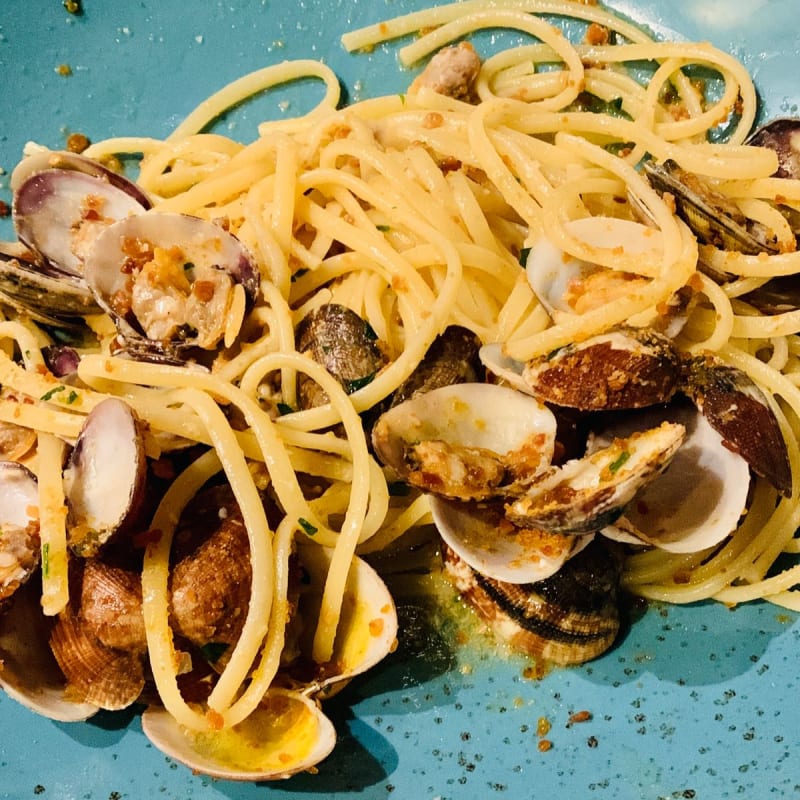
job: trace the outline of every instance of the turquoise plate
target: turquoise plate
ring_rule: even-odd
[[[325,706],[339,731],[339,743],[317,773],[274,784],[240,785],[197,777],[150,746],[142,733],[138,713],[102,714],[88,724],[61,724],[40,718],[0,696],[0,797],[105,800],[128,798],[411,798],[768,798],[800,795],[800,716],[797,711],[800,622],[773,606],[759,602],[732,610],[708,602],[686,607],[653,606],[632,624],[619,645],[600,659],[582,667],[554,670],[539,680],[527,679],[523,660],[499,656],[491,647],[462,650],[412,602],[400,602],[405,633],[400,650]],[[397,68],[395,46],[378,47],[371,55],[348,56],[338,41],[342,31],[422,6],[422,0],[129,0],[83,0],[84,14],[71,17],[57,0],[11,0],[0,5],[0,168],[0,199],[10,201],[6,177],[29,139],[60,148],[69,133],[79,131],[96,140],[111,135],[166,135],[204,97],[247,71],[292,57],[321,57],[338,71],[351,99],[402,90],[410,79]],[[617,0],[620,12],[664,35],[711,40],[743,59],[755,76],[766,117],[795,113],[800,99],[797,0]],[[261,118],[299,112],[317,97],[318,86],[310,85],[255,100],[218,122],[217,129],[243,141],[251,140]],[[551,750],[538,750],[540,717],[550,722]],[[569,723],[571,713],[591,711],[591,720]],[[11,236],[9,220],[0,220],[0,236]],[[70,65],[70,77],[58,74],[59,65]]]

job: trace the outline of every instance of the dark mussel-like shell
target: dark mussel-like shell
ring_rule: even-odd
[[[792,495],[792,477],[787,447],[778,422],[763,392],[746,373],[709,355],[692,358],[687,364],[684,390],[700,409],[711,425],[722,437],[726,446],[743,457],[756,474],[768,480],[779,492],[788,497]]]
[[[514,649],[559,665],[582,663],[597,657],[612,645],[620,629],[619,588],[622,560],[606,543],[596,539],[571,559],[553,576],[535,583],[519,584],[507,583],[483,576],[471,568],[448,548],[444,549],[445,567],[455,586],[465,599],[487,622],[493,631]]]
[[[433,341],[422,360],[414,371],[397,389],[392,396],[391,405],[396,405],[421,393],[452,384],[480,382],[483,378],[484,370],[479,357],[481,345],[480,339],[469,329],[456,325],[450,325]]]
[[[621,327],[615,330],[593,336],[581,342],[565,346],[551,353],[531,360],[524,367],[522,376],[532,394],[544,402],[586,411],[616,410],[638,408],[667,401],[676,391],[681,374],[680,357],[669,338],[649,329]]]
[[[98,233],[115,220],[141,213],[151,207],[148,198],[134,183],[90,159],[69,152],[45,151],[25,158],[13,172],[11,182],[14,193],[12,213],[18,238],[43,258],[45,262],[58,271],[77,276],[82,275],[85,257]]]
[[[100,305],[114,320],[125,349],[135,353],[176,354],[188,348],[214,349],[227,333],[228,318],[237,284],[243,288],[246,303],[253,303],[260,286],[260,273],[250,254],[236,237],[215,223],[191,215],[150,212],[120,220],[104,229],[97,237],[86,258],[85,279]]]
[[[299,352],[307,354],[315,361],[323,365],[342,385],[348,394],[352,393],[370,383],[385,364],[386,360],[377,343],[377,337],[370,325],[347,306],[335,303],[330,303],[321,306],[307,315],[298,325],[296,333],[296,347]],[[301,408],[310,408],[323,405],[329,401],[326,393],[309,377],[302,375],[298,378],[299,401]]]

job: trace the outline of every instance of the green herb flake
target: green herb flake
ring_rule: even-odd
[[[43,578],[48,578],[50,570],[49,553],[50,546],[47,542],[42,545],[41,553],[42,559],[42,574]]]
[[[68,396],[66,397],[65,402],[70,405],[76,402],[79,398],[79,394],[75,391],[71,390]]]
[[[386,224],[377,224],[376,227],[378,231],[385,233],[389,232],[391,230],[391,226]]]
[[[317,533],[318,529],[312,524],[307,520],[303,518],[299,518],[298,522],[300,526],[303,530],[308,536],[313,536]]]
[[[524,268],[527,266],[527,262],[531,249],[530,247],[523,247],[520,251],[518,260],[521,266]]]
[[[396,481],[388,484],[388,491],[390,496],[395,497],[405,497],[409,495],[411,490],[409,485],[402,481]]]
[[[277,409],[280,414],[283,415],[294,413],[295,409],[290,405],[286,403],[280,402],[277,405]]]
[[[41,401],[47,401],[51,400],[54,395],[60,392],[65,391],[66,387],[62,384],[51,389],[41,396]]]
[[[291,282],[294,282],[310,271],[308,268],[300,268],[292,274],[291,278]]]
[[[630,459],[631,455],[630,451],[625,450],[620,453],[616,460],[612,462],[609,466],[609,471],[614,474]]]
[[[374,379],[377,373],[374,372],[366,376],[352,380],[345,381],[343,385],[346,393],[351,394],[360,389],[370,384]]]
[[[215,664],[225,653],[229,647],[228,643],[220,642],[209,642],[199,648],[204,658],[210,663]]]

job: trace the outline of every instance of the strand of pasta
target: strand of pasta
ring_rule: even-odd
[[[61,439],[51,434],[39,431],[37,438],[37,463],[36,470],[39,499],[39,533],[40,537],[42,586],[41,603],[44,614],[50,616],[57,615],[65,608],[69,600],[66,519],[67,508],[65,504],[62,474],[62,467],[65,445]]]

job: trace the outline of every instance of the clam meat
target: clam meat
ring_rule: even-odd
[[[4,604],[31,576],[39,564],[40,558],[38,485],[35,476],[24,466],[12,461],[0,461],[0,611]]]

